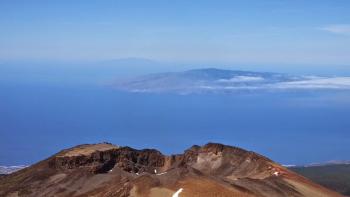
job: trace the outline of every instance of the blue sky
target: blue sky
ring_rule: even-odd
[[[346,0],[249,0],[240,1],[224,0],[217,1],[211,0],[192,1],[182,0],[157,0],[137,1],[133,0],[115,1],[80,0],[38,1],[0,0],[0,60],[75,60],[102,60],[135,57],[174,62],[185,62],[208,63],[216,62],[233,63],[270,64],[336,65],[350,65],[350,2]]]
[[[244,95],[240,97],[223,95],[187,95],[135,94],[119,92],[106,85],[120,78],[153,72],[179,71],[191,68],[216,67],[233,69],[295,73],[300,74],[350,76],[350,0],[186,0],[59,0],[55,1],[41,0],[0,0],[0,129],[0,157],[0,165],[25,164],[37,161],[72,145],[105,141],[138,148],[155,147],[167,153],[179,152],[191,145],[214,141],[238,146],[259,152],[277,161],[288,164],[298,164],[331,160],[348,160],[349,144],[349,92],[316,92],[311,90],[301,94],[293,91],[282,94]],[[130,139],[130,132],[136,137]]]

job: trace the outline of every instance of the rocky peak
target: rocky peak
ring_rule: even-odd
[[[29,167],[7,176],[0,178],[0,196],[107,196],[118,196],[122,197],[133,196],[172,196],[183,189],[186,196],[201,196],[206,197],[219,195],[224,196],[294,196],[298,197],[305,196],[340,196],[335,193],[327,190],[289,171],[281,166],[258,154],[238,148],[215,143],[209,143],[203,146],[193,146],[182,154],[166,156],[154,149],[147,149],[139,150],[128,147],[122,147],[107,143],[87,144],[64,150],[53,156]]]
[[[94,173],[106,173],[116,168],[131,173],[141,173],[145,172],[153,174],[158,170],[163,172],[172,169],[182,167],[186,168],[188,167],[196,169],[205,174],[220,174],[225,176],[229,176],[233,174],[240,177],[252,176],[252,173],[259,175],[263,173],[265,177],[269,175],[270,161],[264,157],[252,152],[246,151],[239,148],[216,143],[209,143],[203,146],[193,146],[185,151],[184,154],[166,156],[157,150],[153,149],[147,149],[139,150],[128,147],[122,147],[113,145],[109,143],[102,143],[100,144],[82,145],[69,149],[63,151],[54,156],[48,163],[51,168],[63,170],[84,169]]]
[[[154,149],[150,149],[138,150],[128,147],[121,147],[113,145],[109,143],[102,143],[100,144],[82,145],[69,149],[63,151],[54,156],[49,162],[49,166],[56,169],[67,170],[80,168],[81,169],[86,169],[94,173],[105,173],[111,170],[116,167],[128,172],[134,172],[134,173],[146,171],[152,171],[156,167],[162,166],[164,163],[164,156],[158,151]]]

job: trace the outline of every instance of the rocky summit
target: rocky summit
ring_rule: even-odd
[[[132,148],[113,145],[109,143],[79,145],[69,149],[63,150],[49,158],[31,166],[11,174],[0,177],[0,196],[24,196],[28,197],[53,196],[72,196],[131,197],[250,197],[280,197],[284,196],[303,197],[336,197],[341,195],[325,188],[289,170],[265,157],[253,152],[244,150],[240,148],[213,143],[209,143],[203,146],[193,146],[181,154],[167,156],[154,149],[137,150]]]

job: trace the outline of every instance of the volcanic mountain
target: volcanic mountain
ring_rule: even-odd
[[[137,150],[129,147],[121,147],[106,143],[80,145],[60,152],[45,160],[9,175],[4,176],[0,178],[0,196],[27,196],[31,197],[50,196],[68,196],[139,197],[200,197],[273,197],[290,196],[301,197],[306,196],[315,197],[332,196],[336,197],[341,195],[327,189],[287,169],[265,157],[253,152],[244,150],[240,148],[213,143],[209,143],[203,146],[193,146],[181,154],[167,156],[156,150],[152,149]]]
[[[203,69],[197,69],[178,72],[157,73],[116,81],[112,86],[117,89],[131,92],[148,93],[177,93],[181,94],[200,93],[234,93],[250,91],[268,91],[313,90],[350,90],[350,77],[342,76],[318,76],[312,75],[308,76],[300,75],[293,75],[281,73],[244,71],[236,70],[228,70],[212,68],[207,68]]]

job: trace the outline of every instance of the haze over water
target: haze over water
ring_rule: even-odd
[[[210,0],[190,1],[186,0],[170,1],[159,0],[133,1],[106,0],[102,1],[70,0],[51,1],[41,0],[22,1],[16,0],[0,0],[0,165],[14,165],[31,164],[43,159],[62,149],[84,143],[95,143],[103,141],[140,148],[156,148],[168,154],[180,152],[194,144],[202,144],[212,141],[237,146],[255,151],[283,164],[303,164],[333,160],[349,160],[350,142],[350,77],[350,0],[266,0],[218,1]],[[132,82],[125,86],[116,86],[117,82],[133,79],[137,76],[153,73],[182,71],[205,68],[213,68],[263,72],[284,73],[299,77],[299,81],[285,81],[280,77],[275,84],[257,84],[268,79],[260,76],[245,75],[222,79],[214,79],[207,84],[207,78],[169,78],[157,81]],[[181,84],[180,91],[144,91],[177,89]],[[244,91],[221,91],[236,88]],[[195,87],[186,89],[188,82]],[[243,86],[229,86],[236,82]],[[211,91],[202,91],[203,87]],[[245,83],[252,82],[250,87]]]
[[[328,90],[284,91],[221,93],[197,93],[182,95],[175,93],[134,93],[116,90],[111,84],[113,73],[104,74],[97,66],[94,70],[84,70],[82,66],[77,74],[71,75],[72,69],[58,69],[54,72],[31,68],[31,72],[14,71],[13,66],[3,70],[0,85],[0,122],[1,126],[0,153],[0,165],[30,164],[49,156],[58,150],[78,144],[107,141],[120,145],[125,145],[141,148],[154,147],[168,154],[177,153],[194,144],[203,144],[210,141],[223,143],[241,147],[261,153],[283,164],[302,164],[335,160],[348,160],[350,137],[347,129],[350,125],[348,118],[350,111],[350,92],[346,90]],[[114,79],[119,79],[118,74],[116,70]]]

